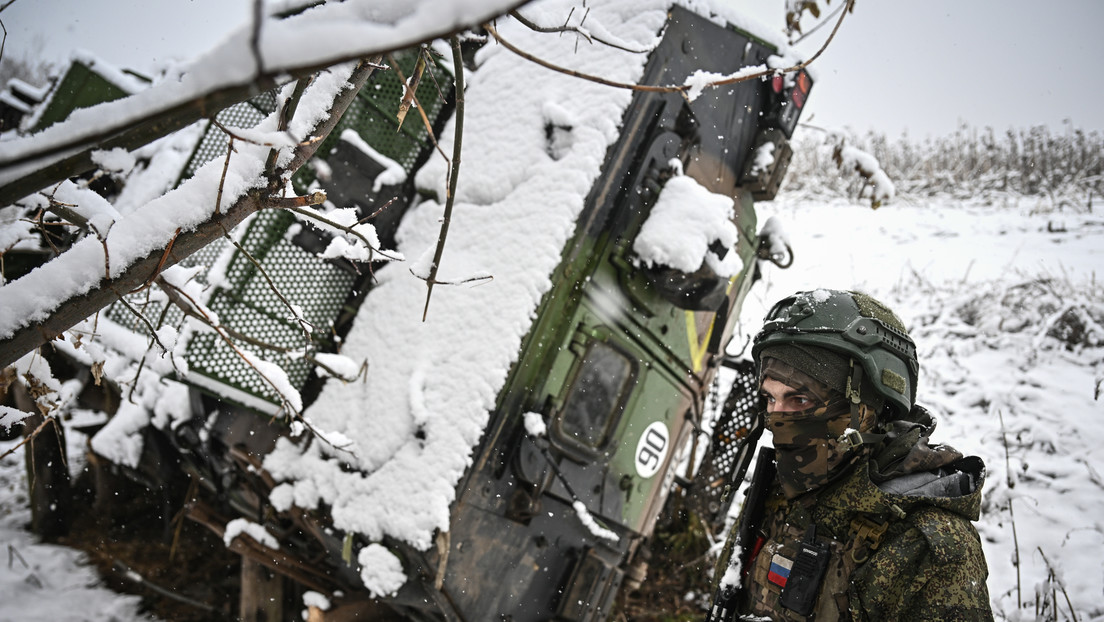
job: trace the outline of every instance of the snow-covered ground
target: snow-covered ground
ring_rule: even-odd
[[[964,202],[951,199],[916,201],[903,197],[878,211],[850,202],[781,195],[774,203],[759,205],[760,222],[777,217],[797,257],[789,271],[766,266],[764,280],[754,287],[743,312],[743,340],[755,331],[767,306],[798,289],[825,287],[861,289],[884,300],[904,318],[918,344],[922,363],[919,400],[933,409],[941,422],[934,439],[983,458],[988,466],[983,515],[979,525],[990,569],[989,590],[998,619],[1035,620],[1037,602],[1058,600],[1059,620],[1071,619],[1067,598],[1079,620],[1104,620],[1104,438],[1104,410],[1096,396],[1104,371],[1104,272],[1104,216],[1082,207],[1077,211],[1052,212],[1050,201],[1011,196]],[[135,598],[107,591],[76,552],[39,543],[23,529],[28,520],[22,451],[0,460],[0,542],[8,562],[0,566],[0,620],[143,620]]]
[[[0,460],[0,555],[4,556],[0,568],[0,622],[28,621],[39,622],[123,622],[152,619],[140,614],[140,599],[136,596],[119,594],[105,587],[103,580],[81,552],[67,547],[42,543],[27,530],[31,517],[28,501],[28,491],[24,452],[21,448]],[[82,468],[82,444],[87,438],[69,431],[66,436],[70,461],[70,473],[75,474]],[[18,439],[0,443],[0,454],[6,453],[20,443]]]

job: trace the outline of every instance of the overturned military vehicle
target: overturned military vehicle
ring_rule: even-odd
[[[562,21],[572,4],[548,1],[524,7],[525,19],[502,20],[482,41],[468,41],[462,165],[443,156],[452,152],[455,102],[440,97],[454,80],[447,63],[422,50],[397,58],[405,76],[429,58],[418,92],[421,108],[398,129],[392,118],[403,89],[396,71],[368,85],[296,185],[302,190],[325,189],[332,209],[356,209],[356,221],[370,219],[386,252],[357,265],[332,250],[341,239],[282,212],[262,212],[246,225],[238,244],[213,245],[191,261],[212,286],[207,304],[228,331],[254,337],[233,347],[211,331],[191,334],[182,382],[191,388],[191,415],[145,432],[147,463],[178,464],[202,489],[189,504],[189,515],[220,533],[244,559],[286,576],[319,612],[399,616],[415,620],[604,620],[620,587],[646,579],[648,539],[676,481],[709,497],[716,514],[730,458],[717,455],[747,429],[726,428],[711,448],[700,437],[707,397],[757,271],[761,245],[753,201],[773,198],[790,158],[789,140],[813,82],[804,70],[773,72],[796,64],[776,47],[729,22],[659,1],[602,3],[588,13],[591,37],[538,33],[523,23]],[[242,127],[271,111],[273,103],[261,97],[222,112],[223,125]],[[184,174],[226,151],[226,136],[213,127],[200,142]],[[140,460],[115,454],[111,440],[124,424],[111,421],[91,444],[101,456],[140,470]],[[605,79],[601,84],[539,66],[521,54]],[[445,252],[434,254],[444,221],[448,225]],[[125,310],[113,310],[107,320],[130,323]],[[434,126],[439,150],[425,135]],[[458,174],[454,196],[445,185]]]

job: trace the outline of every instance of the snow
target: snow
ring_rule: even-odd
[[[51,199],[66,206],[71,210],[100,236],[105,236],[119,216],[115,208],[105,199],[90,189],[78,185],[69,180],[64,180],[50,194]]]
[[[71,60],[81,63],[101,75],[116,86],[130,94],[141,92],[148,86],[146,82],[104,61],[94,54],[86,50],[78,49],[71,54]]]
[[[279,541],[261,525],[243,518],[238,518],[229,521],[226,525],[225,531],[223,535],[223,541],[228,548],[236,538],[243,534],[247,535],[260,544],[274,550],[280,550]]]
[[[744,268],[740,257],[733,251],[720,258],[710,247],[717,244],[726,249],[734,248],[738,241],[738,231],[733,221],[733,201],[731,197],[710,192],[690,176],[677,175],[668,181],[633,244],[633,249],[641,263],[649,267],[666,265],[687,273],[694,273],[705,263],[721,277],[735,276]]]
[[[983,457],[990,469],[980,530],[990,565],[989,590],[1000,617],[1020,620],[1016,591],[1028,602],[1054,569],[1083,618],[1103,619],[1104,564],[1084,551],[1104,550],[1103,424],[1097,395],[1104,372],[1100,332],[1104,221],[1088,212],[1049,213],[1046,202],[1014,196],[969,200],[938,199],[915,205],[903,196],[877,212],[850,203],[782,193],[773,204],[759,204],[759,220],[795,252],[794,266],[785,272],[766,265],[764,281],[753,288],[741,317],[740,343],[756,331],[768,306],[793,291],[821,287],[863,289],[890,304],[911,328],[921,351],[920,397],[942,420],[934,438]],[[532,316],[599,168],[630,94],[542,70],[491,44],[477,55],[478,69],[469,76],[463,165],[440,281],[491,273],[493,280],[476,286],[435,287],[427,320],[421,321],[427,286],[403,264],[385,267],[342,348],[340,365],[368,360],[364,381],[331,379],[304,419],[330,441],[302,449],[284,440],[264,465],[282,483],[270,497],[276,508],[330,506],[335,526],[380,541],[387,535],[427,549],[436,530],[447,530],[449,503]],[[414,40],[415,27],[446,30],[463,15],[492,14],[513,3],[485,0],[377,3],[351,0],[310,10],[294,22],[295,35],[281,23],[266,24],[262,48],[264,67],[290,66]],[[0,534],[27,562],[0,569],[5,612],[22,612],[21,619],[64,619],[71,614],[58,590],[79,599],[91,620],[140,620],[133,599],[101,589],[72,552],[36,542],[23,531],[27,516],[22,455],[0,459]],[[221,160],[203,169],[177,191],[159,195],[175,179],[140,175],[144,162],[184,157],[195,129],[138,151],[126,200],[90,213],[114,219],[108,238],[112,272],[166,242],[177,227],[192,227],[213,211]],[[134,370],[149,343],[101,318],[94,330],[128,357],[106,360],[105,374],[144,385],[92,442],[95,449],[123,464],[136,465],[142,442],[134,432],[148,421],[173,421],[188,415],[183,387]],[[162,83],[130,99],[88,110],[34,138],[36,149],[130,120],[144,108],[162,106],[253,74],[253,57],[238,34],[199,59],[181,79]],[[104,271],[103,245],[91,237],[43,271],[0,288],[0,335],[43,318],[56,303],[98,280]],[[668,250],[656,239],[637,250],[643,260],[700,266],[714,235],[728,245],[726,204],[677,176],[660,197],[657,214],[700,202],[714,218],[694,225]],[[645,56],[578,42],[572,37],[538,36],[503,19],[500,34],[530,52],[579,71],[629,83],[639,75]],[[590,9],[587,31],[641,49],[652,46],[665,17],[665,1],[610,0]],[[398,252],[429,264],[442,217],[448,163],[436,154],[415,181],[436,196],[411,209],[398,236]],[[362,579],[374,595],[394,593],[406,580],[400,561],[382,545],[371,544],[358,553]],[[240,142],[223,193],[224,207],[257,180],[268,148]],[[574,2],[552,0],[525,6],[525,17],[540,23],[561,23]],[[342,78],[336,69],[319,81],[299,109],[317,115]],[[20,140],[0,142],[0,163],[17,162],[32,143]],[[1088,337],[1069,347],[1060,339],[1080,316]],[[250,136],[279,141],[270,118]],[[151,357],[146,364],[167,375],[174,361]],[[280,392],[294,409],[297,393],[278,378]],[[102,156],[103,167],[130,163],[127,155]],[[451,125],[439,137],[443,151],[451,154]],[[858,153],[847,152],[850,165],[873,166]],[[58,346],[77,356],[93,356],[62,341]]]
[[[535,438],[544,437],[547,433],[547,426],[543,416],[539,413],[533,412],[526,412],[523,417],[524,424],[527,434]]]
[[[123,148],[115,148],[110,150],[96,150],[92,151],[91,156],[92,162],[98,166],[101,170],[120,173],[128,173],[135,166],[136,162],[135,158]]]
[[[384,166],[384,171],[377,176],[373,185],[373,192],[378,192],[384,185],[397,185],[403,183],[407,177],[406,172],[402,165],[392,159],[385,156],[374,149],[352,129],[346,129],[341,134],[340,138]]]
[[[765,72],[767,69],[766,65],[744,67],[739,71],[729,74],[723,74],[698,70],[689,75],[684,83],[688,88],[685,95],[689,101],[694,101],[703,93],[706,88],[716,88],[713,84],[736,80]]]
[[[400,560],[385,547],[379,544],[371,544],[360,551],[358,555],[358,562],[361,568],[361,579],[373,597],[382,597],[395,594],[407,580]]]
[[[49,91],[50,85],[35,86],[17,77],[8,79],[7,88],[12,91],[17,90],[40,103]]]
[[[42,542],[28,531],[31,515],[24,455],[21,450],[0,458],[0,546],[5,552],[5,563],[0,564],[0,600],[3,604],[0,618],[8,620],[83,622],[148,622],[150,617],[141,613],[139,596],[121,594],[107,588],[102,578],[83,553],[67,547]],[[66,433],[71,474],[79,472],[83,463],[83,445],[87,438],[69,428]],[[21,439],[0,442],[0,455],[7,454]]]
[[[343,355],[327,353],[318,353],[313,356],[319,365],[315,370],[318,375],[335,376],[346,381],[351,381],[358,377],[362,372],[362,363]]]
[[[32,111],[32,107],[28,104],[19,99],[13,95],[7,90],[0,91],[0,101],[24,114],[26,114]]]
[[[877,204],[891,200],[895,194],[895,186],[873,156],[852,146],[846,145],[839,150],[839,165],[841,170],[855,170],[867,178],[872,190],[872,198]]]
[[[575,500],[572,505],[576,515],[591,534],[597,537],[615,542],[619,541],[619,536],[614,532],[600,525],[594,517],[590,513],[585,504],[581,501]]]
[[[0,183],[6,183],[23,175],[29,170],[25,160],[45,148],[65,145],[121,127],[125,127],[152,110],[167,110],[220,88],[250,82],[256,74],[258,57],[266,70],[277,74],[290,69],[330,65],[338,61],[369,56],[374,52],[403,48],[419,42],[428,36],[446,34],[469,23],[479,23],[512,7],[514,0],[424,0],[401,3],[387,9],[375,0],[351,0],[346,2],[321,4],[289,19],[266,18],[259,29],[258,56],[251,46],[253,25],[248,23],[229,33],[223,41],[186,66],[175,79],[164,80],[134,96],[75,112],[66,122],[56,124],[31,137],[0,143]]]
[[[303,593],[303,604],[308,607],[315,607],[323,611],[328,611],[331,606],[331,601],[322,594],[314,591],[308,591]]]
[[[756,175],[763,171],[768,170],[775,160],[774,152],[775,146],[773,142],[765,142],[756,150],[750,171],[751,175]]]

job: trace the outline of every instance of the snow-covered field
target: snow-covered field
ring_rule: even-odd
[[[1070,604],[1080,621],[1104,619],[1104,410],[1097,395],[1104,372],[1104,254],[1104,214],[1092,214],[1085,204],[1056,213],[1050,200],[1011,196],[964,202],[950,199],[915,201],[905,197],[876,211],[851,202],[782,196],[772,204],[759,205],[760,222],[777,217],[796,253],[795,263],[788,271],[766,266],[764,280],[754,287],[743,313],[744,339],[755,331],[767,306],[795,290],[822,287],[861,289],[884,300],[905,319],[921,351],[920,401],[935,410],[941,423],[933,439],[983,457],[988,467],[983,514],[979,526],[990,568],[989,590],[998,619],[1035,620],[1037,607],[1058,607],[1058,620],[1071,619]],[[22,450],[0,461],[0,543],[7,561],[0,566],[0,620],[143,620],[136,598],[108,591],[75,551],[39,543],[23,529],[28,520]],[[3,452],[15,443],[0,443]]]

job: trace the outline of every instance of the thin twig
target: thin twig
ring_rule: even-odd
[[[1014,551],[1017,580],[1017,604],[1022,602],[1021,560],[1020,556],[1017,531],[1012,504],[1012,498],[1010,494],[1008,501],[1008,512],[1009,510],[1014,546]],[[1015,484],[1012,478],[1010,465],[1008,445],[1004,421],[1002,411],[998,408],[998,415],[1001,425],[1002,441],[1004,445],[1006,464],[1006,481],[1011,491]]]
[[[308,345],[310,341],[310,336],[315,328],[306,318],[301,317],[293,304],[284,295],[276,285],[274,281],[258,260],[250,253],[236,240],[229,233],[229,231],[224,229],[224,238],[239,251],[256,269],[260,275],[264,278],[270,289],[277,297],[294,317],[296,322],[304,332]]]
[[[797,45],[802,41],[819,30],[841,11],[847,9],[852,6],[852,2],[843,2],[837,9],[827,16],[806,33],[802,34],[799,38],[790,42],[791,46]]]
[[[451,39],[455,72],[454,84],[455,92],[455,116],[453,154],[448,183],[448,192],[438,240],[429,274],[426,280],[427,284],[427,294],[425,306],[423,310],[423,323],[426,319],[432,291],[438,271],[445,244],[454,203],[461,159],[462,142],[464,121],[464,69],[460,42],[458,37],[454,35]]]
[[[427,64],[424,43],[418,53],[412,76],[408,82],[404,80],[404,91],[400,103],[396,117],[398,121],[398,126],[397,131],[400,131],[406,115],[411,105],[414,103],[415,95],[425,70]]]
[[[190,297],[187,301],[181,294],[181,290],[159,276],[158,284],[172,303],[185,315],[206,324],[210,324],[210,318],[193,307]],[[251,336],[224,325],[216,327],[233,339],[260,348],[284,354],[300,350],[296,347],[280,346]]]
[[[136,309],[126,300],[125,296],[121,295],[116,292],[119,297],[119,302],[136,317],[144,323],[151,337],[164,352],[170,354],[170,361],[172,361],[171,351],[163,344],[157,334],[156,330],[146,317]],[[175,361],[174,366],[175,369]]]
[[[22,446],[27,443],[34,440],[48,424],[52,423],[56,425],[55,417],[50,416],[46,416],[41,424],[30,434],[24,437],[22,441],[2,454],[0,454],[0,460],[12,454]]]
[[[372,246],[365,236],[351,227],[346,226],[331,220],[316,212],[296,207],[289,207],[288,210],[312,219],[331,227],[338,229],[345,233],[352,235],[360,239],[372,253],[377,253],[390,260],[397,261],[398,257],[389,255],[385,252]]]
[[[186,314],[190,312],[181,305],[181,301],[186,300],[191,309],[200,316],[206,325],[214,330],[216,335],[265,382],[281,402],[281,407],[287,411],[289,418],[297,420],[305,426],[311,433],[334,449],[350,455],[355,455],[344,446],[336,444],[328,439],[309,422],[287,399],[276,384],[266,374],[256,367],[247,355],[232,340],[228,331],[223,326],[216,324],[206,312],[203,306],[186,292],[166,281],[161,282],[162,288],[175,290],[177,297],[169,296]]]
[[[459,285],[476,282],[485,281],[490,281],[494,280],[493,275],[478,275],[456,280],[448,280],[432,279],[433,283],[441,285]],[[424,278],[428,281],[430,277],[421,277],[411,270],[411,274],[418,278]]]
[[[263,0],[254,0],[252,9],[252,16],[253,18],[251,26],[250,47],[257,68],[256,75],[259,76],[264,73],[264,68],[262,55],[260,51],[260,42],[261,26],[263,19]]]
[[[435,148],[447,164],[452,164],[438,143],[435,137],[432,126],[416,93],[413,97],[414,104],[419,113],[426,128],[428,137]],[[393,68],[400,80],[405,83],[406,79],[399,65],[392,55],[388,54],[388,61]],[[429,74],[434,83],[437,88],[439,97],[443,97],[440,86],[437,82],[435,73],[431,70]]]
[[[278,131],[286,131],[301,99],[308,85],[313,81],[313,77],[307,77],[297,81],[291,95],[283,102],[280,116],[278,122]],[[266,165],[266,176],[269,180],[270,185],[278,184],[278,177],[275,172],[279,151],[276,147],[272,147]]]
[[[108,243],[105,235],[101,235],[98,228],[90,225],[89,228],[93,231],[103,247],[104,257],[104,277],[105,281],[109,281],[111,272],[110,269],[110,253]]]
[[[288,197],[269,197],[264,199],[264,207],[274,209],[285,209],[300,208],[317,205],[325,203],[327,196],[325,192],[319,190],[313,192],[309,195]]]
[[[370,220],[375,218],[392,205],[397,199],[397,197],[393,197],[381,206],[375,211],[371,214],[358,220],[357,224],[362,224]]]
[[[163,271],[166,261],[170,257],[174,243],[183,230],[178,227],[174,233],[174,236],[169,241],[158,263],[153,272],[144,284],[130,291],[131,294],[137,293],[149,288],[156,278]],[[106,239],[105,241],[105,256],[106,254]]]
[[[119,560],[114,560],[113,565],[113,569],[121,576],[162,596],[207,612],[215,612],[216,608],[207,604],[181,595],[172,590],[167,589],[151,582]]]
[[[544,33],[553,33],[572,32],[577,34],[591,43],[596,41],[604,45],[632,53],[641,54],[648,53],[649,50],[641,49],[632,49],[623,45],[608,41],[583,30],[576,26],[568,26],[566,20],[564,26],[554,27],[547,27],[541,26],[524,17],[516,9],[509,12],[508,14],[533,31]]]
[[[282,407],[288,411],[290,417],[297,417],[301,415],[283,395],[278,386],[253,364],[250,359],[233,341],[223,327],[215,322],[206,312],[202,306],[187,293],[166,281],[161,286],[167,285],[175,290],[181,299],[186,299],[192,307],[203,319],[206,325],[210,327],[242,360],[246,362],[271,389],[282,402]]]
[[[1072,604],[1064,582],[1059,578],[1049,560],[1040,546],[1037,549],[1054,580],[1060,587],[1067,604],[1073,622],[1077,622],[1078,618]],[[1057,617],[1057,602],[1055,602],[1055,614]]]
[[[645,92],[674,93],[687,93],[693,86],[689,84],[662,86],[632,84],[613,81],[597,76],[567,69],[523,51],[502,38],[491,23],[487,23],[483,26],[498,42],[511,51],[528,60],[554,71],[582,79],[612,87]],[[776,69],[769,69],[751,74],[727,78],[707,83],[702,87],[716,87],[800,71],[808,66],[820,56],[834,38],[847,12],[843,12],[830,35],[818,51],[810,58],[791,67]]]
[[[234,136],[230,133],[226,156],[217,191],[214,213],[217,215],[221,213],[221,205],[225,179],[227,174],[232,152],[234,151]],[[212,123],[218,123],[213,118]]]

